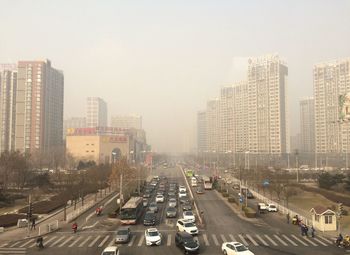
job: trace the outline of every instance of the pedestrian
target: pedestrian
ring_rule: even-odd
[[[307,226],[308,225],[304,225],[304,229],[306,237],[308,237],[308,230],[309,230]]]
[[[300,224],[301,234],[303,237],[305,235],[305,231],[304,226],[303,224]]]
[[[315,230],[313,226],[312,225],[310,229],[311,233],[311,237],[314,238],[315,236]]]
[[[36,228],[36,224],[34,216],[31,221],[32,222],[31,227],[31,231],[34,227],[34,231]]]
[[[289,211],[286,216],[287,220],[287,224],[289,224],[290,220],[290,216]]]

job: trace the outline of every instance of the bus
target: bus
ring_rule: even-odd
[[[212,185],[213,187],[212,180],[212,179],[206,176],[203,176],[202,180],[203,178],[204,188],[206,190],[212,190]]]
[[[126,204],[122,207],[120,217],[122,225],[123,224],[128,224],[126,225],[132,224],[136,224],[138,220],[142,213],[143,207],[143,198],[141,197],[131,197]]]
[[[185,172],[187,177],[192,177],[193,175],[193,170],[189,169],[185,170]]]
[[[192,187],[196,187],[197,185],[197,178],[196,177],[192,177],[191,180],[191,185]]]

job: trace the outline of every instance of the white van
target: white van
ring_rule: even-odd
[[[192,187],[196,187],[197,185],[197,179],[194,177],[192,177],[191,180],[191,185]]]

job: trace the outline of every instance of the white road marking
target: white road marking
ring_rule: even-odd
[[[107,240],[108,240],[109,236],[110,235],[107,235],[98,246],[98,247],[102,247]]]
[[[83,237],[78,237],[75,241],[68,246],[68,247],[72,247]]]
[[[248,246],[248,244],[244,237],[240,234],[238,235],[241,240],[242,241],[244,245]]]
[[[203,239],[206,246],[209,246],[209,242],[206,234],[203,234]]]
[[[5,243],[1,245],[0,248],[2,248],[8,245],[8,243]]]
[[[11,248],[19,244],[20,243],[22,242],[20,241],[18,241],[16,242],[9,247]]]
[[[316,241],[322,245],[325,246],[329,246],[317,238],[315,237],[316,238],[311,238]]]
[[[141,235],[140,239],[137,246],[139,246],[139,247],[143,244],[145,236],[143,235]]]
[[[284,234],[282,236],[294,246],[298,246],[298,244],[297,244],[292,240]]]
[[[246,234],[247,238],[256,246],[260,245],[248,234]]]
[[[227,240],[223,234],[220,235],[222,240],[224,241],[222,242],[227,242]]]
[[[291,236],[296,240],[303,244],[305,246],[310,246],[308,244],[303,241],[299,238],[292,234]]]
[[[47,241],[44,242],[44,245],[46,245],[53,241],[53,240],[57,238],[57,236],[53,236],[52,238]]]
[[[303,241],[304,240],[308,242],[314,246],[319,246],[317,244],[313,242],[307,237],[303,237]]]
[[[112,240],[109,242],[107,246],[111,246],[115,245],[115,240],[113,237]]]
[[[128,244],[128,245],[130,248],[133,244],[136,238],[136,235],[133,235],[129,243]]]
[[[288,246],[288,244],[281,239],[278,235],[274,234],[274,237],[279,241],[285,246]]]
[[[278,246],[278,244],[271,238],[266,234],[264,235],[274,246]]]
[[[236,240],[232,234],[229,235],[229,236],[232,242],[236,242]]]
[[[62,247],[67,243],[74,238],[74,236],[70,236],[70,237],[58,246],[58,247]]]
[[[88,241],[91,237],[92,236],[88,236],[78,247],[83,247]]]
[[[171,244],[171,235],[170,233],[167,237],[167,246],[170,246]]]
[[[26,242],[20,246],[19,247],[21,248],[27,245],[32,242],[33,242],[33,239],[30,240]]]
[[[263,238],[258,235],[255,236],[259,239],[259,241],[263,243],[263,245],[268,246],[270,245],[263,239]]]
[[[26,248],[0,248],[0,254],[26,254]]]
[[[50,245],[48,246],[51,247],[52,247],[58,243],[66,237],[64,236],[62,236],[62,237],[58,239]]]
[[[317,238],[319,238],[330,244],[332,244],[334,243],[330,240],[329,240],[326,238],[322,236],[317,236]]]
[[[216,246],[220,245],[219,244],[218,239],[217,241],[216,235],[212,234],[212,237]]]
[[[101,236],[99,234],[88,246],[88,247],[92,247],[98,240]]]

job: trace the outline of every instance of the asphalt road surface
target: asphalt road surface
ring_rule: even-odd
[[[276,214],[267,214],[252,222],[238,217],[222,199],[221,195],[212,190],[199,195],[194,192],[194,197],[199,209],[204,212],[203,216],[205,225],[200,227],[200,232],[197,237],[200,244],[200,254],[216,255],[221,253],[221,244],[226,241],[234,240],[248,245],[250,250],[256,254],[265,255],[314,255],[346,254],[346,250],[334,247],[331,239],[319,236],[315,238],[306,238],[301,236],[298,227],[286,224],[284,219]],[[41,250],[36,249],[34,240],[17,241],[15,240],[0,249],[0,254],[4,251],[14,251],[9,254],[46,254],[83,255],[101,254],[104,248],[114,243],[114,232],[118,226],[115,220],[107,219],[107,213],[114,208],[113,203],[108,207],[104,209],[104,216],[91,218],[86,225],[91,227],[74,234],[68,229],[45,236],[44,240],[45,248]],[[145,227],[140,223],[131,227],[132,235],[131,241],[127,244],[120,245],[121,255],[125,254],[132,255],[136,254],[149,255],[165,254],[170,255],[183,253],[174,245],[174,238],[176,231],[176,219],[166,219],[165,214],[166,201],[164,204],[159,204],[159,211],[157,215],[157,227],[163,237],[161,246],[155,247],[149,247],[145,246],[144,233]],[[153,175],[163,175],[167,177],[169,182],[177,181],[180,185],[186,183],[179,167],[166,169],[160,168],[153,170]],[[83,215],[78,221],[83,225],[85,219],[92,211]],[[183,213],[178,206],[178,217]]]

